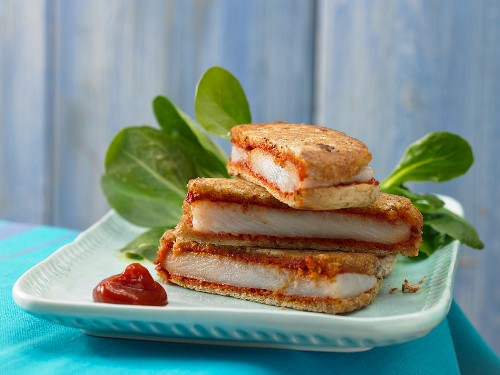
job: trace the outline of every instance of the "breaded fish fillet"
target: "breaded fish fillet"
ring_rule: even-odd
[[[368,254],[266,249],[253,249],[203,244],[176,238],[174,231],[169,231],[162,237],[157,260],[157,273],[165,281],[199,291],[229,296],[266,304],[302,310],[334,314],[345,313],[364,307],[373,301],[381,285],[382,279],[379,274],[380,269],[379,260],[376,256]]]
[[[178,235],[184,239],[221,245],[324,250],[374,253],[379,255],[398,254],[409,256],[417,256],[420,245],[423,222],[421,213],[404,197],[382,193],[376,201],[367,207],[317,211],[311,210],[296,210],[277,200],[262,187],[243,180],[231,179],[200,178],[189,181],[188,193],[183,206],[183,216],[176,228]]]
[[[364,143],[341,132],[325,127],[302,124],[291,124],[276,122],[274,123],[241,125],[233,127],[230,133],[233,146],[230,159],[227,167],[230,174],[263,186],[277,199],[296,209],[325,210],[353,207],[362,207],[370,204],[377,199],[379,192],[379,182],[373,178],[373,171],[368,165],[373,157]]]

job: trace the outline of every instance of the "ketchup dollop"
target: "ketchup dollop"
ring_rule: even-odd
[[[145,305],[154,306],[163,306],[168,303],[166,291],[160,284],[153,279],[147,268],[138,263],[131,263],[122,273],[107,278],[101,281],[93,290],[93,298],[95,302],[118,304]]]

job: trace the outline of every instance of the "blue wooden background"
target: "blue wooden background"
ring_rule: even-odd
[[[84,229],[99,218],[109,209],[99,187],[105,151],[113,136],[125,125],[154,124],[150,101],[158,94],[165,94],[192,116],[195,82],[210,65],[224,66],[239,78],[250,100],[254,121],[286,120],[321,124],[337,128],[365,141],[374,154],[373,166],[380,181],[392,170],[407,145],[432,130],[447,130],[460,134],[472,144],[477,161],[468,174],[458,180],[440,185],[414,185],[418,189],[451,195],[463,203],[467,217],[478,229],[487,247],[483,252],[463,248],[456,281],[455,298],[485,338],[500,353],[500,235],[500,187],[500,2],[495,0],[389,1],[266,0],[245,1],[33,0],[0,0],[0,218]]]

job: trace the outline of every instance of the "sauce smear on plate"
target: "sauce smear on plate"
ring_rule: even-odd
[[[120,274],[114,275],[103,280],[93,289],[93,298],[95,302],[118,304],[144,305],[153,306],[164,306],[168,303],[166,291],[160,284],[153,279],[147,268],[138,263],[132,263]]]

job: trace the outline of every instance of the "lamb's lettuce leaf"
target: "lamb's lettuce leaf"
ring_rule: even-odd
[[[224,139],[229,139],[228,135],[231,128],[236,125],[251,123],[251,117],[249,105],[245,94],[238,80],[228,71],[220,67],[212,67],[206,71],[197,85],[195,97],[195,108],[196,118],[205,129],[214,135]]]
[[[132,260],[138,260],[140,261],[145,259],[151,261],[157,260],[158,244],[159,240],[167,228],[161,227],[155,227],[148,230],[137,237],[132,241],[119,250],[124,256]]]
[[[194,144],[200,156],[199,160],[197,160],[198,168],[203,168],[204,172],[203,175],[208,175],[214,177],[228,177],[226,167],[227,157],[223,150],[219,147],[197,123],[175,105],[167,98],[163,96],[157,96],[153,102],[153,111],[160,126],[167,134],[180,136]]]
[[[407,197],[423,213],[424,224],[423,243],[420,249],[422,254],[429,255],[438,249],[443,247],[452,240],[457,240],[473,248],[482,249],[484,245],[474,227],[465,219],[457,215],[444,207],[444,202],[436,196],[431,194],[421,194],[410,190],[404,183],[412,181],[423,181],[440,182],[450,180],[466,173],[474,161],[472,150],[468,142],[458,135],[447,132],[432,132],[409,145],[402,158],[394,170],[381,185],[382,191]]]
[[[472,150],[468,142],[458,135],[447,132],[431,132],[413,143],[408,147],[398,165],[381,185],[382,190],[391,186],[396,186],[409,181],[421,181],[442,182],[450,180],[466,173],[474,161]]]
[[[134,224],[151,227],[163,227],[173,225],[177,222],[181,214],[181,208],[186,192],[186,184],[189,179],[199,176],[193,145],[187,140],[177,136],[169,135],[160,130],[145,126],[125,128],[116,135],[108,149],[105,160],[105,173],[101,180],[102,189],[112,207],[123,217]]]

